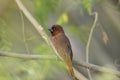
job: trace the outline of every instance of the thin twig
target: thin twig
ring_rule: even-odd
[[[95,29],[98,18],[98,13],[96,12],[95,12],[90,15],[95,15],[95,19],[91,29],[90,32],[89,36],[86,47],[86,62],[89,63],[89,49],[92,37],[94,29]]]
[[[35,18],[33,18],[33,17],[25,7],[21,2],[20,0],[15,0],[17,4],[20,9],[24,14],[26,17],[27,19],[28,17],[28,19],[33,25],[40,34],[44,40],[45,40],[47,44],[50,44],[50,42],[47,35],[44,30],[42,26],[37,22]]]
[[[25,45],[25,48],[28,55],[30,53],[26,39],[25,30],[25,28],[23,16],[22,12],[20,11],[21,18],[22,28],[23,41]]]
[[[89,50],[92,37],[94,30],[95,29],[98,18],[98,13],[96,12],[89,14],[92,15],[96,16],[95,17],[93,24],[91,28],[89,36],[86,47],[86,62],[89,63]],[[87,69],[89,78],[91,79],[89,80],[93,80],[92,79],[89,69]]]

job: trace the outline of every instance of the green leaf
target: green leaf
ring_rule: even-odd
[[[68,22],[68,17],[67,13],[63,13],[59,18],[57,22],[59,24],[63,24]]]

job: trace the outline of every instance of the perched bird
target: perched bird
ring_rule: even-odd
[[[51,32],[52,38],[52,42],[57,52],[62,59],[65,63],[66,64],[69,71],[72,77],[76,77],[75,76],[72,66],[72,62],[73,54],[70,42],[66,35],[65,34],[63,28],[59,25],[56,24],[52,26],[49,30]]]

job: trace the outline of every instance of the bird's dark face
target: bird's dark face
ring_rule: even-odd
[[[52,36],[58,35],[60,33],[64,33],[63,28],[59,25],[56,24],[54,25],[49,29],[47,29],[51,32]]]

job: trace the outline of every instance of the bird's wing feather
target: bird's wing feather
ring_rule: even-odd
[[[71,59],[72,61],[73,53],[72,53],[71,45],[70,42],[67,37],[65,36],[65,34],[63,34],[53,37],[54,39],[53,39],[53,43],[57,51],[61,57],[64,57],[65,60],[67,58],[67,56],[70,56]],[[60,37],[58,38],[58,37]],[[64,35],[64,36],[63,36]]]

